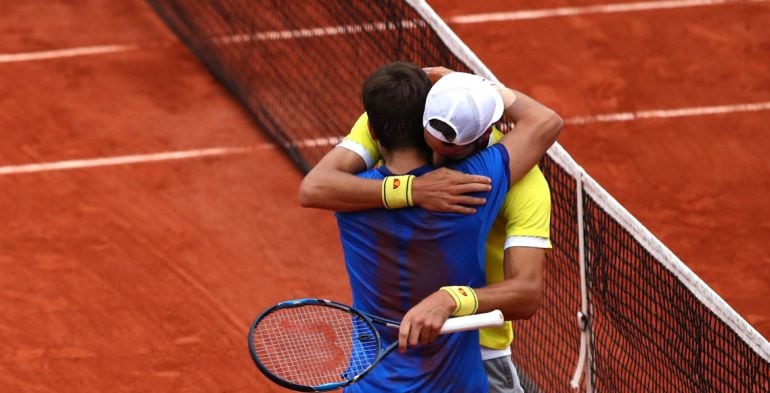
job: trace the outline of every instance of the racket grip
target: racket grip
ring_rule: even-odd
[[[490,327],[499,327],[503,325],[504,319],[502,312],[499,310],[494,310],[490,312],[467,316],[450,318],[445,322],[440,331],[441,334],[451,333]]]

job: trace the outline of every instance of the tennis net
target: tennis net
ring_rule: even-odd
[[[545,300],[533,319],[517,323],[513,354],[527,392],[570,391],[570,381],[580,360],[587,362],[581,385],[584,390],[602,392],[660,391],[671,392],[770,392],[770,345],[575,163],[558,144],[551,149],[541,165],[551,187],[553,200],[552,231],[553,250],[547,257]],[[422,0],[395,1],[314,0],[298,1],[233,0],[149,0],[155,10],[210,71],[247,107],[260,127],[289,154],[301,170],[308,170],[345,135],[362,110],[358,93],[365,78],[382,64],[396,60],[411,61],[423,66],[443,65],[456,70],[471,71],[494,80],[494,76]],[[583,324],[574,316],[581,311]]]

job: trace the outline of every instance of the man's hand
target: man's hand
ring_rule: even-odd
[[[485,192],[491,190],[491,179],[484,176],[467,174],[446,168],[439,168],[414,179],[412,193],[414,204],[430,211],[474,214],[477,210],[468,205],[482,205],[487,202],[485,198],[472,197],[464,194],[479,192]]]
[[[455,302],[447,292],[439,290],[424,299],[408,311],[402,320],[399,331],[399,351],[403,353],[409,346],[423,345],[428,344],[434,341],[438,335],[444,323],[455,308]]]
[[[454,72],[454,71],[445,67],[441,66],[435,67],[424,67],[423,69],[427,74],[430,79],[431,79],[432,83],[436,83],[440,78],[450,73]]]

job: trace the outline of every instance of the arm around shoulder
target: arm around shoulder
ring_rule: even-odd
[[[515,90],[516,100],[506,108],[505,113],[515,122],[515,129],[504,136],[499,142],[506,148],[509,154],[510,182],[514,183],[526,174],[533,166],[537,164],[547,150],[556,140],[560,133],[563,126],[563,120],[556,112],[526,95]]]
[[[352,211],[382,207],[381,190],[381,180],[373,180],[360,178],[354,174],[367,169],[366,164],[359,155],[347,149],[340,147],[336,147],[331,151],[308,173],[300,184],[299,201],[302,206],[338,211]]]

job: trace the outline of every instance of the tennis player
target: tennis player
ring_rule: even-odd
[[[507,312],[516,305],[508,300],[508,286],[499,284],[484,287],[484,258],[481,246],[505,198],[511,179],[517,179],[529,172],[555,138],[561,127],[561,119],[553,112],[528,97],[502,89],[505,100],[489,82],[471,75],[458,73],[444,78],[435,85],[426,105],[436,111],[425,110],[426,132],[448,144],[469,143],[468,134],[456,130],[475,127],[474,133],[481,133],[499,119],[504,109],[517,123],[517,130],[501,138],[502,142],[451,166],[462,172],[486,176],[491,180],[492,189],[480,195],[488,201],[472,215],[437,213],[418,208],[387,211],[383,209],[338,214],[341,237],[352,288],[355,306],[365,311],[397,319],[404,317],[398,337],[403,354],[389,359],[349,391],[408,391],[453,392],[486,391],[486,376],[482,366],[477,333],[465,333],[436,338],[440,325],[451,315],[460,315],[500,308]],[[415,176],[433,169],[420,122],[425,91],[430,84],[422,70],[401,62],[383,67],[367,80],[362,93],[372,135],[377,141],[386,165],[358,175],[365,179],[373,179],[382,185],[383,202],[387,205],[409,204],[408,190]],[[383,331],[386,340],[396,338]],[[521,116],[530,113],[526,120]]]
[[[512,186],[486,241],[486,284],[505,282],[512,305],[505,313],[507,320],[526,319],[533,315],[541,302],[543,287],[543,268],[546,249],[550,249],[550,189],[538,166],[534,167]],[[326,208],[334,210],[350,210],[358,201],[372,200],[382,206],[380,189],[367,190],[368,183],[376,183],[350,175],[373,166],[381,159],[376,143],[371,137],[368,128],[368,118],[365,112],[359,118],[346,138],[311,171],[303,182],[301,198],[306,206]],[[510,393],[523,392],[518,375],[511,359],[510,347],[514,336],[510,320],[501,328],[482,329],[480,333],[482,358],[487,372],[491,392]],[[459,210],[453,203],[467,202],[474,203],[479,199],[461,199],[453,192],[462,187],[469,189],[485,185],[484,179],[441,168],[414,179],[414,185],[424,179],[426,186],[419,191],[429,190],[432,194],[423,201],[441,200],[440,203],[419,205],[429,210],[471,212],[475,209]],[[503,135],[495,126],[485,130],[474,127],[458,127],[462,139],[472,141],[465,144],[450,143],[442,140],[443,134],[436,136],[426,131],[425,137],[434,152],[434,162],[459,160],[500,140]],[[453,71],[441,67],[426,69],[434,81]],[[352,190],[341,192],[346,183],[353,185]],[[431,181],[430,176],[442,177],[443,182]],[[534,116],[534,113],[525,112],[520,117]],[[314,186],[323,179],[323,187]],[[425,111],[437,109],[429,107]]]

